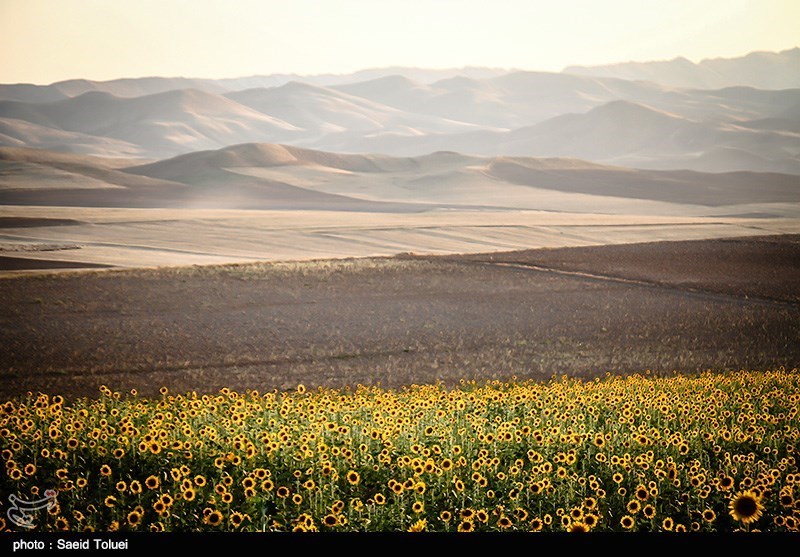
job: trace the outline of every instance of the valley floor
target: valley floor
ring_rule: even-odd
[[[297,386],[375,384],[390,387],[440,380],[451,385],[463,378],[547,377],[558,372],[584,377],[649,370],[662,373],[718,369],[800,367],[800,235],[766,235],[735,238],[549,249],[465,255],[437,255],[154,269],[107,270],[7,276],[0,281],[0,296],[4,301],[0,322],[0,396],[7,397],[38,389],[75,396],[96,394],[100,385],[152,394],[163,384],[175,391],[257,388],[261,391]],[[582,230],[581,244],[594,243],[611,229]]]
[[[581,202],[584,213],[565,211],[560,197],[559,211],[495,210],[484,208],[438,209],[415,212],[387,212],[166,209],[0,206],[0,276],[33,270],[110,266],[129,268],[386,256],[407,252],[422,254],[448,254],[494,252],[526,249],[634,243],[661,240],[693,240],[743,236],[800,233],[798,204],[717,207],[718,214],[693,215],[693,205],[653,207],[640,200],[632,201],[639,210],[651,208],[653,213],[637,213],[626,210],[625,200],[601,196],[591,196]],[[603,209],[602,203],[610,204],[609,214],[584,211]],[[761,211],[785,216],[746,216]]]

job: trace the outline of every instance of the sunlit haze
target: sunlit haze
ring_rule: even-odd
[[[290,2],[255,0],[2,0],[0,8],[0,82],[48,83],[77,77],[98,80],[156,75],[215,78],[277,73],[345,73],[365,68],[396,65],[434,68],[476,66],[558,71],[571,64],[598,64],[636,60],[670,59],[681,55],[695,62],[704,58],[740,56],[755,50],[783,50],[799,45],[800,2],[793,0],[734,0],[672,1],[618,0],[598,2],[594,0],[537,1],[523,0],[438,0],[433,2],[382,0],[294,0]]]

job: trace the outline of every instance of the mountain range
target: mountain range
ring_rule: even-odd
[[[279,144],[339,153],[370,153],[415,158],[437,151],[452,151],[478,157],[563,157],[584,159],[593,163],[656,170],[695,170],[705,172],[753,171],[800,175],[800,47],[778,53],[752,53],[741,58],[705,60],[696,64],[685,60],[568,68],[559,73],[477,68],[445,69],[385,68],[340,75],[301,76],[279,75],[232,79],[144,78],[98,82],[75,80],[46,85],[0,84],[0,146],[39,149],[99,157],[151,160],[249,143]]]
[[[687,88],[715,89],[739,85],[767,89],[784,89],[800,87],[800,48],[796,47],[779,53],[769,52],[753,52],[743,57],[730,59],[722,58],[707,59],[694,63],[682,57],[667,61],[643,62],[631,62],[597,66],[568,66],[564,71],[568,73],[601,77],[614,77],[629,80],[656,81],[665,85]]]

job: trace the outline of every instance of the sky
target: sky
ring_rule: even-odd
[[[778,51],[800,46],[800,0],[278,0],[0,0],[0,83],[46,83],[75,78],[105,80],[124,77],[169,76],[215,78],[284,73],[302,74],[339,73],[392,65],[437,68],[479,66],[560,72],[566,65],[588,65],[630,61],[663,60],[683,56],[695,62],[705,58],[740,56],[756,50]]]

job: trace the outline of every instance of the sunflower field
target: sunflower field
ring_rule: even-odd
[[[35,513],[35,530],[270,531],[737,531],[797,531],[800,524],[800,474],[797,447],[800,431],[800,373],[781,369],[657,377],[648,374],[587,380],[555,378],[548,382],[520,381],[411,386],[397,391],[371,387],[238,393],[225,389],[215,394],[172,394],[163,389],[160,397],[147,398],[102,388],[100,397],[66,402],[62,397],[34,394],[0,404],[0,497],[1,529],[20,529],[6,518],[12,501],[35,501],[56,490],[52,505]]]

